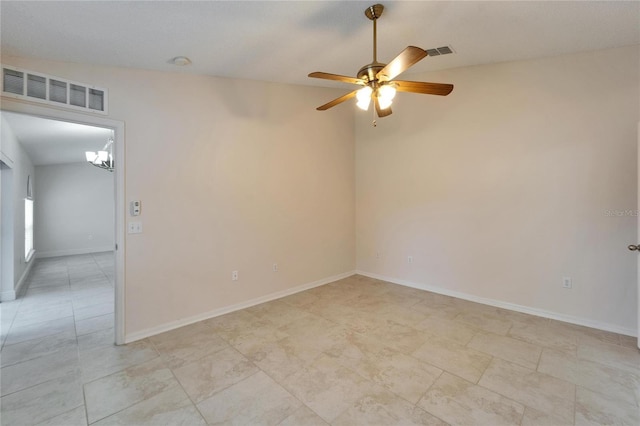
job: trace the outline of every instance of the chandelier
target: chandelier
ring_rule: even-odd
[[[102,150],[96,152],[92,151],[85,151],[86,161],[94,166],[113,172],[114,169],[113,150],[112,146],[114,141],[113,136],[113,130],[111,135]]]

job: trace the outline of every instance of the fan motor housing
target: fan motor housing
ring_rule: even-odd
[[[385,64],[375,62],[370,64],[366,65],[359,70],[357,74],[357,78],[362,79],[368,82],[376,81],[376,75],[387,65]]]

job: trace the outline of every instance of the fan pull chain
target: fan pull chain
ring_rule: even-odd
[[[372,108],[372,118],[373,116],[372,123],[372,127],[377,127],[377,123],[375,117],[376,111],[375,113],[375,108]]]

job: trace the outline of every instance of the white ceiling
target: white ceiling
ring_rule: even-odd
[[[41,165],[86,162],[85,151],[96,151],[103,148],[111,134],[111,130],[102,128],[41,118],[4,111],[0,113],[16,136],[34,164]]]
[[[363,1],[308,1],[218,2],[208,1],[125,1],[41,2],[1,1],[1,47],[4,54],[104,65],[193,73],[309,85],[336,85],[307,77],[308,72],[319,71],[355,75],[358,69],[371,61],[372,25],[362,12],[375,0]],[[382,1],[386,9],[378,24],[380,62],[388,62],[408,44],[428,48],[451,45],[457,54],[424,59],[411,70],[417,72],[487,63],[525,59],[629,45],[640,44],[640,2],[605,1],[493,2]],[[194,64],[182,68],[166,63],[170,58],[180,55],[188,56]]]
[[[372,25],[362,12],[375,1],[191,1],[4,1],[0,2],[0,45],[3,54],[91,64],[180,72],[298,84],[341,87],[345,84],[307,78],[308,72],[321,71],[354,76],[359,68],[372,60]],[[381,1],[386,8],[378,24],[378,60],[386,63],[408,45],[430,48],[451,45],[456,54],[426,58],[411,69],[411,73],[488,63],[526,59],[640,44],[640,2],[634,1],[506,1]],[[4,113],[35,164],[47,164],[83,161],[84,151],[101,149],[108,136],[108,130]],[[178,67],[167,62],[180,54],[192,59],[192,66]]]

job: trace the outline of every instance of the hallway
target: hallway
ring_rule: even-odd
[[[1,337],[2,349],[1,357],[3,409],[5,409],[11,394],[18,395],[52,379],[76,374],[81,366],[78,352],[85,352],[103,346],[114,346],[114,257],[112,252],[92,254],[38,259],[28,279],[25,294],[14,301],[0,303],[2,333]]]

